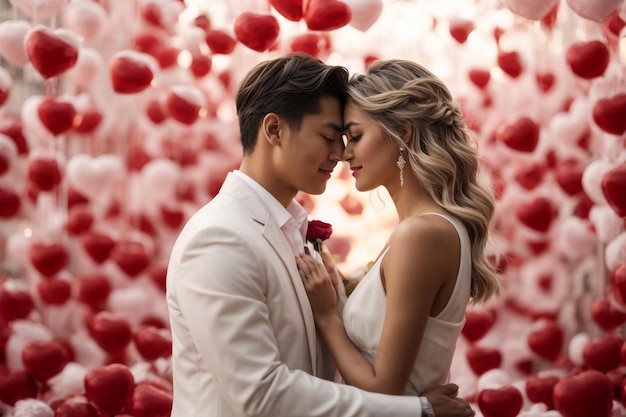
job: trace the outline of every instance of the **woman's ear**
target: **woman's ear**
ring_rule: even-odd
[[[263,137],[272,145],[276,145],[280,144],[281,124],[281,119],[277,114],[273,113],[267,113],[263,119],[261,128],[263,133]]]
[[[412,135],[412,131],[413,129],[412,125],[408,122],[403,122],[402,124],[401,137],[402,141],[407,145]]]

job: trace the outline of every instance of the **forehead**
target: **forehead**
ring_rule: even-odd
[[[328,96],[322,96],[320,99],[320,112],[313,114],[308,114],[303,117],[303,125],[306,125],[310,127],[319,127],[340,130],[343,124],[342,119],[341,108],[339,100],[336,98]]]

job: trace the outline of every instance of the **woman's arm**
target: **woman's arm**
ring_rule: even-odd
[[[383,281],[387,295],[387,308],[385,312],[385,319],[377,354],[374,364],[370,364],[348,338],[342,323],[333,308],[331,287],[324,267],[302,257],[297,261],[300,269],[310,273],[311,278],[303,278],[312,307],[317,326],[346,383],[374,392],[401,394],[405,389],[418,352],[428,316],[438,312],[440,302],[434,303],[445,290],[445,283],[451,279],[454,285],[460,252],[457,233],[447,221],[433,221],[432,217],[427,220],[422,218],[412,218],[399,224],[390,241],[391,247],[382,262]]]

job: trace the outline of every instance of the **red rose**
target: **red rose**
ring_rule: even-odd
[[[307,241],[314,242],[318,239],[322,240],[322,241],[327,239],[331,236],[332,232],[332,225],[318,220],[309,220],[306,236]]]

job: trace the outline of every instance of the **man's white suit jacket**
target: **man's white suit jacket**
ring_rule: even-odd
[[[253,190],[244,182],[231,173],[227,177],[219,194],[192,217],[185,226],[172,249],[167,276],[167,299],[173,343],[173,404],[172,417],[282,417],[421,416],[421,407],[417,397],[390,396],[362,391],[353,387],[332,382],[334,367],[323,360],[324,354],[317,340],[314,322],[307,296],[300,278],[293,253],[283,233]]]

